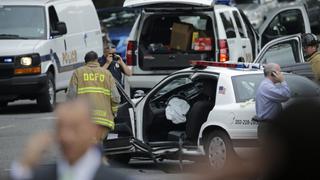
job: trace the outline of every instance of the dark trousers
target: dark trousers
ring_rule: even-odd
[[[271,123],[269,121],[265,120],[258,122],[258,126],[257,133],[259,139],[261,139],[265,138],[268,134],[270,129],[270,125]]]

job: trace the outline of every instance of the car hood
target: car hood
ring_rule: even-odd
[[[257,4],[249,3],[251,4],[247,3],[249,4],[238,4],[236,5],[240,10],[241,8],[244,12],[253,11],[254,11],[259,8],[259,5]]]
[[[6,56],[19,55],[33,53],[35,48],[39,43],[41,40],[3,40],[4,39],[0,40],[0,54],[1,56],[5,55]]]

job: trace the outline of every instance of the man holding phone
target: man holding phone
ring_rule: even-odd
[[[256,115],[259,122],[258,133],[259,139],[266,129],[267,124],[271,121],[281,112],[282,108],[281,103],[289,100],[290,96],[290,90],[281,71],[280,65],[274,63],[270,63],[264,66],[264,74],[265,78],[258,87],[256,95]]]
[[[108,45],[104,46],[104,55],[100,58],[99,59],[100,66],[109,70],[115,79],[124,87],[124,80],[122,74],[122,73],[128,76],[131,76],[132,74],[131,68],[126,65],[120,56],[116,54],[115,49],[116,48],[111,45]]]

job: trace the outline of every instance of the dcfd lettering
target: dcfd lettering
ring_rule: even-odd
[[[105,79],[105,75],[97,73],[84,73],[83,75],[84,81],[98,81],[103,82]]]

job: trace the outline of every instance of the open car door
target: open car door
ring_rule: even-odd
[[[255,63],[264,64],[271,63],[275,63],[280,65],[283,71],[286,71],[285,68],[295,64],[304,62],[304,58],[302,48],[301,42],[301,38],[299,34],[295,35],[292,35],[283,37],[273,40],[265,45],[260,52],[254,62]]]
[[[105,139],[103,144],[104,148],[103,147],[105,156],[106,155],[123,154],[128,154],[134,151],[134,147],[133,146],[130,142],[133,137],[135,137],[136,132],[134,104],[125,92],[124,90],[119,83],[116,82],[117,88],[121,96],[121,102],[118,107],[118,111],[114,121],[115,121],[115,129],[109,133],[107,139]]]
[[[268,17],[264,22],[259,29],[259,34],[260,40],[259,45],[261,50],[268,42],[272,40],[280,37],[302,33],[311,33],[310,23],[309,20],[308,15],[304,6],[288,6],[288,7],[277,9],[270,13]]]

